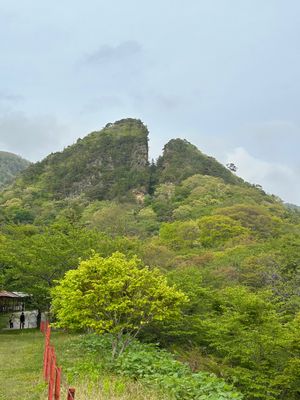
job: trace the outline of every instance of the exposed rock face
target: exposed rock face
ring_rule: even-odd
[[[35,164],[23,175],[24,183],[29,184],[38,180],[40,187],[52,194],[53,198],[60,199],[79,195],[83,193],[89,199],[104,199],[121,198],[128,195],[133,188],[144,192],[148,190],[149,179],[148,156],[148,131],[146,127],[140,120],[130,119],[124,119],[111,124],[107,124],[105,128],[98,132],[93,132],[73,145],[68,147],[61,152],[51,154],[41,162]]]
[[[186,140],[178,139],[172,139],[164,147],[163,155],[158,159],[157,166],[157,178],[159,182],[171,182],[178,183],[190,176],[197,174],[207,175],[219,177],[228,183],[240,183],[243,181],[234,175],[224,166],[213,158],[204,154],[195,146],[190,143]]]
[[[17,174],[29,166],[30,162],[12,153],[1,151],[0,152],[0,187],[2,187],[8,184],[14,179]]]

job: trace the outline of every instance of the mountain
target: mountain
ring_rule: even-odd
[[[165,145],[162,156],[157,160],[157,166],[158,182],[171,182],[178,183],[192,175],[197,174],[219,177],[223,179],[226,183],[230,183],[234,184],[238,183],[242,183],[242,180],[234,175],[225,167],[213,158],[204,154],[195,146],[190,143],[186,140],[178,139],[172,139]]]
[[[23,175],[20,182],[21,187],[33,185],[38,185],[44,193],[53,198],[60,199],[77,196],[83,194],[91,200],[96,199],[106,199],[121,198],[127,195],[130,190],[135,189],[140,191],[147,192],[149,179],[148,158],[148,131],[146,127],[140,120],[126,119],[108,124],[101,131],[93,132],[60,152],[50,154],[46,159],[31,166]]]
[[[300,209],[300,206],[298,205],[297,205],[290,203],[286,203],[284,204],[288,209],[298,211],[299,213]]]
[[[41,193],[49,198],[58,200],[83,195],[90,200],[119,199],[130,196],[134,192],[148,193],[151,185],[166,182],[178,183],[190,176],[197,174],[208,175],[222,178],[226,183],[239,184],[243,182],[213,158],[205,155],[193,145],[185,140],[175,139],[166,144],[162,155],[154,166],[149,166],[148,155],[148,129],[140,120],[128,118],[108,124],[100,131],[93,132],[62,151],[51,154],[42,161],[31,165],[22,175],[18,181],[18,189],[24,189],[29,186],[38,186]]]
[[[2,187],[8,184],[14,179],[17,174],[26,168],[30,165],[30,162],[24,159],[19,156],[9,152],[0,151],[0,187]]]
[[[168,200],[169,193],[173,193],[175,186],[195,175],[211,177],[210,186],[216,185],[215,179],[219,180],[217,186],[227,184],[237,188],[229,190],[239,194],[239,198],[248,195],[259,202],[264,201],[273,202],[273,198],[268,200],[263,191],[253,188],[235,175],[215,159],[204,154],[195,146],[185,140],[179,139],[173,139],[164,146],[163,153],[155,163],[150,164],[148,158],[148,129],[140,120],[129,118],[107,124],[102,130],[93,132],[69,146],[60,152],[52,153],[43,160],[31,165],[23,171],[8,189],[0,194],[0,219],[19,223],[43,221],[52,221],[64,210],[68,209],[71,214],[77,208],[79,215],[89,205],[97,201],[114,201],[134,205],[143,204],[147,197],[154,195],[153,206],[160,221],[168,221],[177,207]],[[165,190],[166,203],[161,208],[162,200],[160,196],[156,198],[154,193]],[[159,189],[161,185],[168,185],[167,189]],[[125,213],[125,208],[120,213]]]

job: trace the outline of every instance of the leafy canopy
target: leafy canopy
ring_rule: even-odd
[[[113,356],[117,352],[122,352],[129,342],[131,337],[135,337],[144,326],[155,320],[164,320],[179,313],[181,306],[188,301],[187,297],[173,286],[168,286],[166,278],[156,269],[150,269],[141,265],[141,261],[135,256],[128,260],[124,254],[117,252],[104,259],[96,254],[88,260],[81,262],[78,269],[69,271],[52,292],[53,297],[52,308],[57,317],[59,326],[76,329],[85,329],[89,328],[100,334],[107,332],[112,333],[115,337]],[[124,332],[128,336],[121,349],[118,347],[122,340]]]

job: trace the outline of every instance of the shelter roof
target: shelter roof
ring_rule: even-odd
[[[1,291],[0,292],[0,297],[13,298],[18,298],[21,297],[16,294],[15,293],[3,290]]]
[[[30,295],[26,293],[22,292],[18,292],[14,291],[15,292],[10,292],[12,293],[18,296],[18,297],[22,297],[22,298],[26,297],[30,297]]]

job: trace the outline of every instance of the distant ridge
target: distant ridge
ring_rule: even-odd
[[[0,188],[5,186],[12,182],[13,180],[19,173],[30,165],[30,162],[15,154],[8,152],[4,151],[0,151]]]

